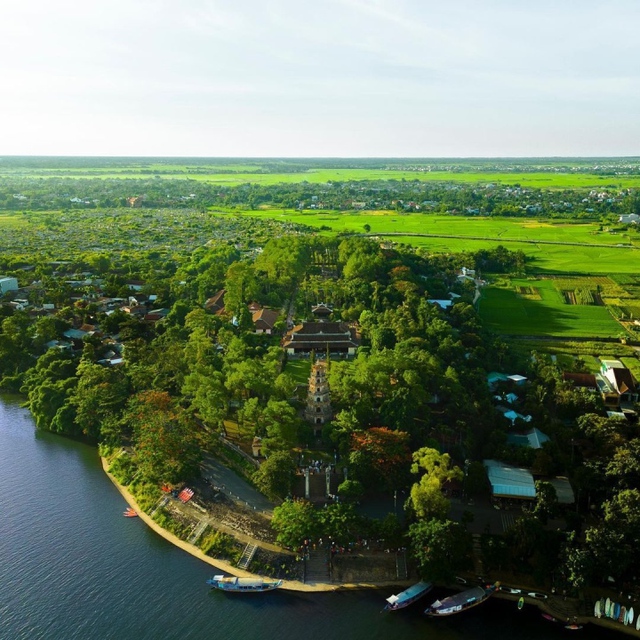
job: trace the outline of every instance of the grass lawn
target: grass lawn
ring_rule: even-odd
[[[306,386],[309,382],[310,370],[310,358],[305,358],[300,360],[288,360],[285,367],[285,372],[292,376],[297,384]]]
[[[510,335],[576,337],[617,337],[622,331],[620,325],[612,318],[608,310],[603,306],[575,305],[566,304],[551,280],[523,280],[510,280],[501,286],[490,286],[483,290],[479,306],[480,315],[488,327],[499,333]],[[514,286],[535,286],[541,298],[537,300],[522,297],[515,292]]]

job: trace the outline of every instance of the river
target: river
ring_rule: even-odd
[[[234,595],[210,590],[204,581],[213,574],[212,568],[176,548],[147,528],[141,520],[121,517],[126,504],[101,469],[96,448],[51,434],[37,431],[28,410],[21,408],[17,397],[0,395],[0,640],[208,639],[249,640],[399,640],[422,638],[437,640],[514,640],[566,638],[568,632],[545,621],[533,606],[518,612],[514,603],[492,600],[470,612],[443,620],[427,620],[420,612],[439,592],[405,611],[382,615],[381,609],[391,590],[303,594],[280,591],[266,594]],[[581,638],[607,639],[624,637],[590,626],[579,632]]]

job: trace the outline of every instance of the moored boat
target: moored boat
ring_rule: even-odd
[[[270,580],[262,578],[243,578],[232,576],[217,575],[207,581],[207,584],[217,589],[230,592],[261,592],[273,590],[278,588],[283,584],[283,580]]]
[[[397,595],[392,595],[388,598],[386,600],[388,604],[384,608],[385,611],[393,611],[404,608],[408,606],[429,592],[433,587],[432,583],[423,581],[420,581]]]
[[[486,588],[479,586],[445,598],[441,601],[437,600],[423,612],[427,615],[434,617],[442,617],[456,614],[478,605],[487,600],[496,590],[499,586],[499,582]]]
[[[522,590],[520,589],[507,586],[501,585],[498,590],[505,593],[514,594],[521,594]]]

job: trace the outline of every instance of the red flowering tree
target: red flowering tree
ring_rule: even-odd
[[[166,392],[148,391],[137,394],[130,402],[127,417],[133,427],[138,468],[147,479],[160,482],[176,483],[197,474],[200,460],[200,450],[198,433],[195,426],[184,411],[171,398]]]
[[[357,431],[352,434],[349,459],[349,468],[354,477],[361,481],[366,491],[379,490],[394,490],[407,484],[411,463],[411,454],[409,446],[409,434],[402,431],[393,431],[385,427],[376,427],[361,431]]]

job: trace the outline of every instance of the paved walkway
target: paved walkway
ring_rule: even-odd
[[[272,516],[274,504],[253,487],[245,480],[239,476],[232,470],[226,467],[219,461],[211,456],[205,456],[204,460],[201,466],[203,476],[209,480],[211,484],[220,488],[223,492],[234,500],[243,504],[270,517]]]

